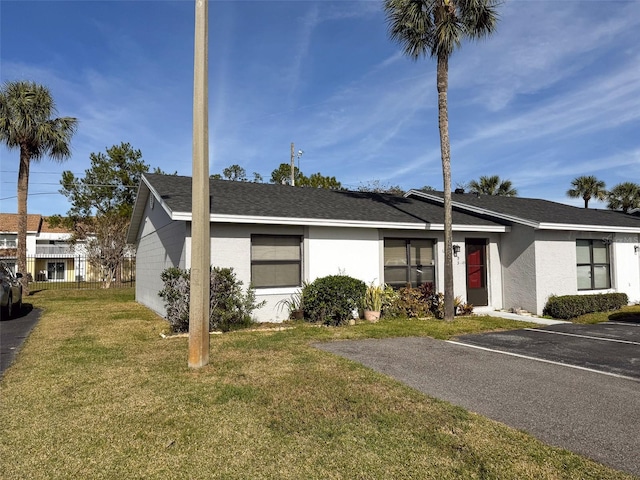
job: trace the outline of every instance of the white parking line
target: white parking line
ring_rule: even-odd
[[[492,352],[540,362],[586,371],[590,372],[638,382],[639,379],[623,375],[601,371],[589,368],[553,361],[529,356],[483,347],[475,345],[458,342],[450,340],[445,340],[445,342],[456,345]]]
[[[591,336],[585,335],[574,334],[565,332],[559,332],[555,331],[538,329],[534,328],[524,328],[524,330],[543,333],[562,335],[595,340],[606,341],[617,343],[621,343],[635,345],[640,345],[640,342],[622,340],[600,337]]]

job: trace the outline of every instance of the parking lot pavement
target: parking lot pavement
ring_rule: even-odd
[[[341,341],[316,344],[317,348],[348,358],[394,378],[430,396],[441,399],[527,432],[547,443],[573,451],[615,468],[640,476],[640,437],[637,432],[640,421],[640,381],[597,371],[575,368],[559,362],[552,363],[500,352],[494,349],[498,339],[509,349],[519,344],[524,349],[529,342],[541,344],[542,339],[552,340],[558,344],[544,348],[558,353],[564,341],[572,353],[578,353],[579,347],[572,336],[538,332],[532,341],[529,336],[532,332],[521,332],[516,335],[490,337],[494,340],[492,350],[421,337]],[[592,340],[597,345],[608,348],[610,342]],[[628,354],[630,349],[619,349],[621,357]],[[599,355],[596,347],[590,354],[595,357]],[[465,336],[465,341],[472,342],[472,336]],[[615,348],[620,348],[621,344],[615,343]]]
[[[454,339],[461,344],[488,349],[511,354],[534,358],[544,361],[554,362],[623,377],[640,380],[640,324],[603,323],[594,325],[562,324],[532,329],[531,328],[502,332],[493,332],[461,336]]]
[[[0,322],[0,377],[13,361],[22,344],[38,321],[40,316],[40,310],[32,308],[30,304],[24,304],[21,314],[12,319],[4,320]]]

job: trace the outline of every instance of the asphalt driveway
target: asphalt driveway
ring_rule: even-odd
[[[23,304],[23,308],[19,315],[14,318],[0,321],[0,378],[13,361],[22,344],[38,321],[40,316],[40,310],[34,308],[29,304]]]
[[[593,326],[565,324],[550,327],[462,336],[450,342],[421,337],[346,341],[316,344],[317,348],[351,359],[392,377],[427,394],[528,432],[547,443],[565,448],[611,466],[640,476],[640,374],[640,341],[640,326],[636,324],[622,325],[605,324]]]

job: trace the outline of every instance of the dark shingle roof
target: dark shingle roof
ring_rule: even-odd
[[[458,194],[452,193],[452,199],[453,205],[459,204],[476,209],[480,209],[502,215],[510,216],[527,221],[537,223],[566,224],[572,225],[593,226],[631,227],[640,228],[640,218],[619,211],[592,209],[587,209],[558,203],[546,200],[529,198],[467,194]],[[443,195],[441,192],[427,192],[432,196],[441,199]]]
[[[294,187],[284,185],[228,181],[210,179],[211,214],[262,217],[295,218],[304,219],[404,223],[443,223],[443,207],[418,199],[386,194]],[[191,177],[153,174],[144,174],[145,178],[173,213],[191,213]],[[499,226],[499,223],[461,212],[454,212],[453,223],[459,225]]]

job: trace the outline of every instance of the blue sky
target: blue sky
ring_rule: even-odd
[[[442,190],[434,61],[429,58],[415,62],[401,55],[400,47],[389,40],[381,1],[235,1],[210,1],[209,85],[210,107],[210,169],[213,174],[234,163],[268,179],[272,170],[289,159],[291,141],[305,152],[300,161],[301,171],[334,176],[351,190],[373,180],[407,189],[429,185]],[[593,174],[611,186],[624,181],[640,180],[640,1],[506,1],[501,8],[501,20],[495,36],[478,43],[467,43],[451,57],[449,102],[453,187],[492,173],[511,180],[522,196],[543,198],[582,206],[582,200],[570,200],[564,195],[574,177]],[[0,1],[0,81],[29,80],[49,86],[61,115],[78,117],[80,124],[72,143],[73,157],[62,165],[45,158],[31,167],[29,213],[66,214],[70,204],[57,192],[63,169],[81,175],[90,166],[89,155],[125,141],[133,144],[148,165],[184,175],[191,174],[194,2],[187,1]],[[17,152],[0,147],[0,211],[16,213]]]

